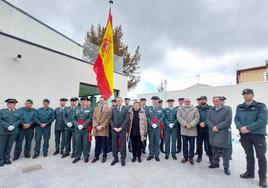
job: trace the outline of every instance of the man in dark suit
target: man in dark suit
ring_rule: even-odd
[[[118,159],[118,152],[120,152],[121,158],[121,162],[122,166],[125,166],[126,150],[126,138],[128,122],[128,108],[124,106],[122,106],[123,100],[120,96],[116,100],[117,107],[116,105],[116,107],[112,109],[110,123],[112,131],[112,147],[113,155],[114,159],[111,164],[112,166],[116,164],[119,160]]]

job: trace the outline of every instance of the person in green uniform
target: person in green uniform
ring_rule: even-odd
[[[10,153],[14,142],[18,134],[19,130],[19,126],[21,123],[21,117],[19,111],[15,109],[17,101],[16,99],[8,99],[4,101],[8,104],[6,109],[1,109],[0,112],[0,167],[5,165],[6,163],[7,165],[11,164],[10,157]]]
[[[199,104],[196,108],[198,109],[200,117],[199,122],[197,125],[197,151],[198,157],[196,161],[198,163],[202,161],[203,151],[203,144],[206,153],[209,158],[210,163],[212,159],[211,147],[209,144],[209,131],[208,127],[206,123],[207,119],[207,114],[211,106],[207,104],[207,98],[206,96],[202,96],[198,98],[200,99],[200,102]]]
[[[234,119],[236,127],[239,131],[240,135],[240,141],[246,155],[246,172],[240,175],[241,178],[246,179],[251,179],[255,177],[255,158],[254,153],[256,153],[259,169],[258,168],[259,182],[259,187],[267,187],[266,177],[267,173],[267,161],[266,157],[267,145],[266,139],[267,133],[266,134],[267,120],[267,108],[265,104],[254,100],[254,90],[247,88],[249,89],[244,89],[242,93],[244,101],[243,103],[238,105],[236,110],[236,114]]]
[[[74,163],[75,163],[79,161],[81,157],[82,153],[83,153],[84,161],[86,164],[89,160],[89,148],[88,143],[89,145],[88,138],[89,134],[88,127],[91,123],[92,121],[92,111],[91,107],[88,106],[88,100],[90,100],[86,97],[81,97],[80,99],[81,107],[76,110],[75,117],[73,123],[75,127],[75,159],[71,162]]]
[[[150,99],[152,99],[152,103],[153,105],[148,108],[147,115],[148,126],[149,144],[149,155],[147,158],[148,162],[149,161],[155,157],[156,162],[157,161],[160,161],[159,154],[160,156],[160,149],[159,145],[160,139],[160,124],[163,123],[164,119],[164,110],[160,107],[159,106],[159,98],[158,96],[154,96]]]
[[[70,155],[71,147],[72,144],[72,153],[71,158],[74,158],[75,156],[75,127],[73,123],[75,116],[76,110],[78,109],[77,104],[77,102],[79,99],[75,97],[74,97],[70,99],[70,106],[65,109],[67,110],[64,110],[63,120],[65,125],[64,127],[65,143],[65,150],[63,156],[62,154],[62,158],[64,158]]]
[[[40,152],[41,141],[43,137],[43,156],[46,157],[47,157],[48,153],[50,136],[51,134],[51,125],[55,118],[55,114],[53,109],[49,107],[50,102],[48,99],[44,99],[43,102],[43,107],[39,108],[36,113],[35,121],[37,125],[36,124],[35,139],[35,145],[33,159],[37,158],[39,156]]]
[[[176,160],[177,160],[176,153],[176,144],[178,128],[177,117],[176,118],[177,111],[174,107],[174,99],[169,99],[167,100],[168,104],[168,107],[164,109],[164,127],[165,145],[165,159],[168,159],[170,154],[170,138],[171,140],[171,154],[173,159]]]
[[[36,113],[36,109],[32,108],[33,104],[33,102],[31,99],[27,99],[25,103],[25,107],[23,107],[19,109],[21,116],[21,123],[19,127],[19,134],[16,140],[16,143],[14,152],[14,156],[13,160],[18,160],[21,154],[22,150],[22,144],[25,138],[24,153],[24,157],[26,158],[30,158],[31,156],[30,154],[31,150],[32,140],[34,136],[35,117]]]
[[[60,106],[55,109],[55,125],[54,129],[55,139],[55,152],[52,154],[55,155],[59,154],[63,155],[64,145],[65,144],[64,129],[65,125],[63,119],[63,115],[66,107],[66,101],[68,101],[68,99],[66,98],[61,98],[60,101]]]

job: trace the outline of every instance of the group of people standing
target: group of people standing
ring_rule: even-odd
[[[66,106],[67,98],[60,99],[60,106],[54,110],[49,107],[50,102],[47,98],[43,100],[43,107],[37,110],[32,107],[33,101],[29,99],[25,102],[25,107],[16,110],[17,99],[7,99],[7,108],[0,110],[0,166],[11,164],[10,155],[13,143],[15,142],[14,156],[13,160],[19,160],[22,150],[22,144],[25,139],[24,155],[27,159],[31,157],[30,153],[33,137],[35,141],[33,159],[40,156],[41,141],[43,138],[43,156],[47,158],[52,123],[55,119],[54,133],[55,137],[55,151],[53,155],[61,154],[62,158],[72,155],[73,163],[79,162],[83,153],[84,162],[89,162],[92,137],[95,137],[95,149],[94,156],[91,162],[95,163],[102,157],[101,162],[105,163],[107,159],[107,153],[112,152],[113,159],[111,164],[112,166],[120,161],[122,166],[126,166],[127,147],[132,154],[132,162],[142,162],[141,156],[146,153],[146,147],[148,142],[149,148],[148,162],[153,159],[160,162],[160,150],[164,153],[166,161],[171,156],[174,160],[178,160],[176,154],[183,150],[183,158],[180,162],[194,165],[194,154],[198,155],[196,161],[201,163],[204,149],[210,161],[209,168],[219,168],[220,156],[223,160],[224,173],[230,176],[229,164],[232,152],[232,135],[231,131],[232,117],[232,108],[224,104],[226,97],[216,96],[212,97],[213,106],[208,105],[207,96],[202,96],[197,99],[198,105],[194,106],[189,98],[178,98],[179,105],[175,107],[175,99],[167,99],[167,107],[163,109],[161,99],[157,96],[152,96],[152,106],[146,106],[146,98],[141,98],[139,102],[135,102],[130,106],[130,99],[126,97],[123,106],[123,98],[119,97],[112,101],[112,107],[107,106],[105,99],[101,96],[95,109],[91,108],[91,100],[87,97],[80,97],[80,106],[78,106],[79,99],[75,97],[70,99],[70,106]],[[242,93],[245,102],[237,106],[234,121],[241,137],[240,141],[245,151],[247,164],[246,172],[240,175],[241,178],[255,178],[255,165],[254,150],[255,148],[259,166],[259,183],[260,187],[266,187],[266,174],[267,168],[266,155],[266,140],[267,110],[265,104],[254,101],[254,93],[252,89],[244,89]]]

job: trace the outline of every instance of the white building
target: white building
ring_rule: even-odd
[[[96,77],[92,67],[94,62],[89,62],[83,59],[83,46],[76,42],[23,11],[4,0],[0,2],[0,94],[0,108],[5,106],[3,101],[7,98],[16,98],[19,102],[18,106],[22,106],[27,97],[33,99],[35,108],[40,106],[43,99],[47,98],[51,100],[51,107],[57,107],[59,98],[64,97],[70,98],[74,96],[78,97],[83,96],[92,96],[93,98],[99,94],[96,84]],[[115,65],[114,82],[115,96],[127,96],[127,77],[122,72],[122,58],[115,56]]]
[[[265,103],[268,107],[268,94],[267,96],[268,88],[268,82],[256,82],[254,83],[250,83],[234,85],[219,86],[213,87],[215,86],[201,85],[203,84],[198,85],[198,84],[183,90],[171,91],[151,93],[139,94],[138,96],[138,100],[143,97],[147,99],[147,105],[151,105],[151,100],[150,98],[155,95],[160,97],[163,101],[163,106],[167,105],[166,104],[166,100],[172,98],[176,100],[176,106],[177,104],[177,99],[182,97],[183,98],[189,98],[192,100],[192,104],[197,105],[196,103],[196,99],[202,95],[204,95],[208,97],[208,101],[211,106],[212,104],[212,97],[215,96],[223,96],[227,97],[226,104],[232,107],[233,112],[233,116],[234,116],[236,108],[237,105],[243,102],[242,94],[242,90],[246,88],[250,88],[254,90],[255,98],[255,100]],[[234,136],[235,136],[239,135],[237,131],[233,131]],[[232,126],[234,127],[234,123]]]

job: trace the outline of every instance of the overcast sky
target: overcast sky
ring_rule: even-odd
[[[197,79],[196,75],[200,73],[200,83],[211,85],[220,85],[235,84],[235,73],[237,69],[263,65],[268,57],[268,0],[262,0],[153,0],[115,0],[113,7],[113,21],[114,25],[122,25],[124,34],[124,42],[133,50],[140,44],[142,57],[141,64],[141,81],[137,88],[128,95],[134,98],[137,93],[141,93],[155,91],[161,80],[166,79],[168,84],[166,89],[171,90],[183,89],[197,83]],[[83,43],[85,34],[91,24],[97,25],[99,23],[106,24],[107,16],[109,7],[108,0],[21,0],[10,0],[8,1],[22,9],[59,31],[80,43]]]

